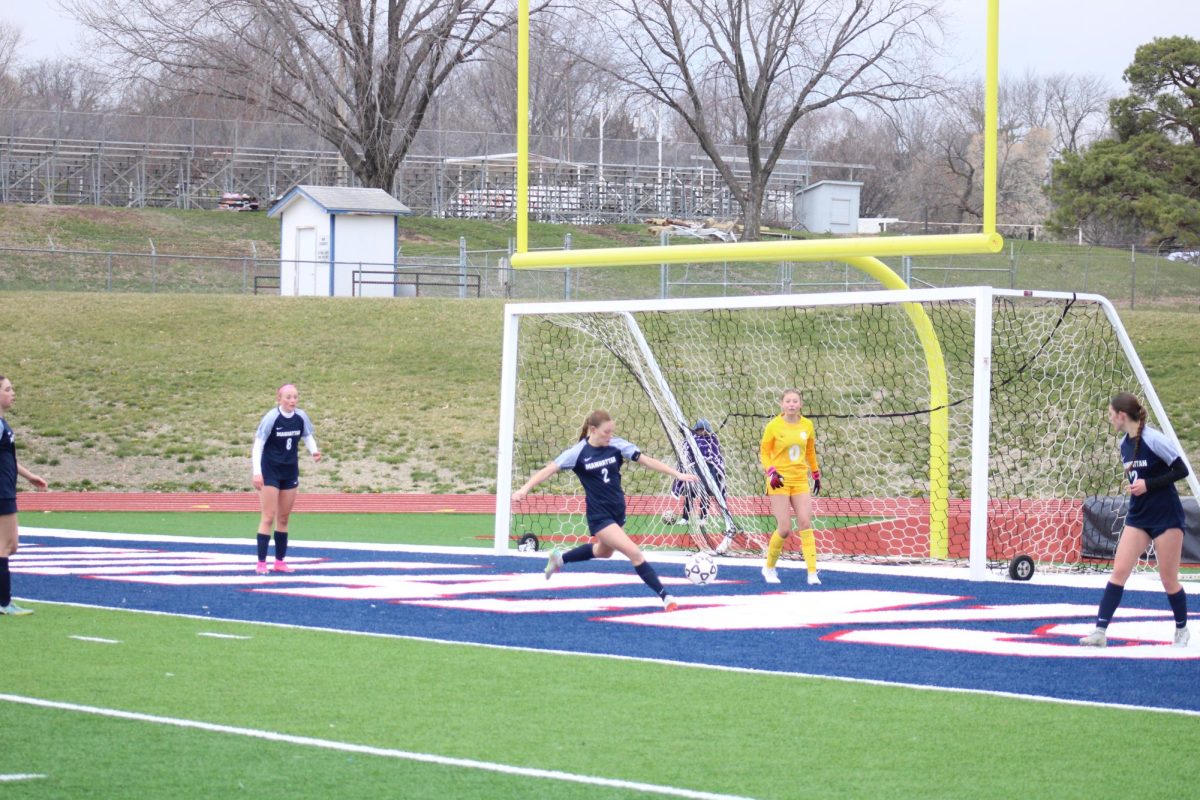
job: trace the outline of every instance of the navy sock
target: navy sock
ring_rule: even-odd
[[[594,559],[594,553],[593,544],[589,544],[581,545],[563,554],[562,559],[564,563],[573,563]]]
[[[635,570],[645,584],[661,597],[665,597],[667,593],[658,577],[656,571],[648,561],[644,561],[635,567]]]
[[[1103,629],[1107,628],[1121,601],[1125,587],[1109,582],[1106,586],[1098,611],[1097,622],[1097,627]]]
[[[9,568],[9,559],[5,557],[0,559],[0,606],[8,606],[11,602],[11,576]]]
[[[257,560],[260,562],[265,562],[267,555],[269,543],[271,538],[269,534],[259,533],[257,535]]]
[[[1174,615],[1176,628],[1184,628],[1187,624],[1187,600],[1185,592],[1182,586],[1176,593],[1167,595],[1167,598]]]
[[[285,531],[274,531],[275,545],[275,559],[281,561],[285,559],[287,550],[288,540],[288,533]]]

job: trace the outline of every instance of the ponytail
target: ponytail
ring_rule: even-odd
[[[578,439],[582,440],[586,438],[588,434],[589,428],[596,427],[613,419],[606,410],[600,409],[595,409],[584,420]]]

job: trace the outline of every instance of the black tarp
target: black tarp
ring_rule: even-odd
[[[1114,556],[1119,535],[1127,510],[1128,497],[1105,497],[1093,496],[1085,499],[1083,507],[1082,558],[1087,559],[1111,560]],[[1186,563],[1200,563],[1200,505],[1195,498],[1185,496],[1182,500],[1185,516],[1185,523],[1182,561]]]

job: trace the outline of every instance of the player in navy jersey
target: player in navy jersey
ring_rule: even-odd
[[[298,451],[302,441],[316,462],[323,458],[315,439],[311,422],[305,412],[297,408],[298,392],[294,385],[286,384],[277,389],[277,406],[264,415],[256,431],[252,454],[253,485],[260,495],[261,516],[257,534],[257,574],[267,574],[266,559],[273,529],[275,540],[274,571],[285,573],[294,571],[285,562],[288,539],[288,526],[299,483]]]
[[[1182,553],[1184,514],[1175,483],[1188,475],[1188,469],[1176,445],[1161,432],[1145,424],[1149,414],[1133,394],[1121,393],[1111,399],[1108,411],[1109,420],[1115,430],[1124,433],[1119,447],[1130,495],[1124,527],[1118,543],[1111,576],[1101,600],[1094,631],[1079,641],[1084,646],[1105,647],[1107,643],[1107,628],[1121,601],[1125,584],[1142,553],[1153,543],[1160,578],[1175,619],[1174,646],[1186,647],[1190,638],[1187,626],[1187,598],[1178,578]]]
[[[627,459],[686,483],[698,481],[696,475],[687,475],[658,460],[642,454],[636,446],[614,435],[615,426],[610,413],[596,409],[584,421],[578,442],[537,472],[519,489],[512,494],[512,502],[521,502],[530,490],[561,470],[569,469],[576,473],[584,489],[587,524],[593,541],[564,553],[552,550],[545,571],[547,580],[565,564],[610,557],[616,551],[628,558],[639,576],[661,599],[667,612],[675,610],[676,601],[664,588],[654,569],[625,531],[626,505],[621,483],[621,467]]]
[[[0,417],[0,615],[22,616],[34,613],[29,609],[23,608],[12,602],[9,557],[18,552],[17,476],[23,477],[38,490],[47,489],[47,481],[19,464],[16,457],[15,434],[4,418]],[[15,401],[15,391],[10,380],[0,375],[0,415],[7,413]]]

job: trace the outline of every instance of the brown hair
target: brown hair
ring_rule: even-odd
[[[779,397],[781,402],[786,395],[794,393],[803,401],[803,395],[801,391],[797,388],[785,388],[781,393]]]
[[[1125,392],[1114,395],[1110,400],[1110,406],[1114,411],[1125,414],[1138,422],[1138,426],[1133,456],[1135,459],[1140,446],[1142,435],[1149,414],[1135,395]]]
[[[582,440],[586,438],[590,427],[598,427],[602,424],[612,420],[612,416],[605,410],[601,409],[595,409],[585,419],[578,439]]]

